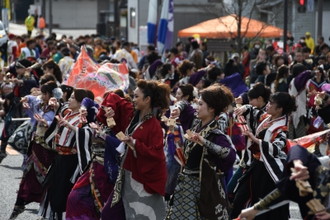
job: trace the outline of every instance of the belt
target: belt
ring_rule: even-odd
[[[95,161],[102,165],[104,165],[104,157],[99,156],[95,156],[94,159]]]
[[[56,152],[57,150],[58,154],[63,155],[70,155],[77,154],[77,152],[76,148],[65,147],[61,146],[57,146],[56,148]]]
[[[182,173],[188,175],[195,175],[193,176],[199,175],[200,171],[199,170],[195,170],[183,169]]]

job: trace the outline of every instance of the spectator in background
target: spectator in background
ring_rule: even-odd
[[[310,32],[306,32],[305,35],[306,38],[305,39],[306,46],[310,49],[311,49],[311,52],[313,55],[315,46],[314,40],[311,36],[311,33]]]
[[[44,35],[39,35],[34,38],[36,42],[36,46],[35,48],[37,55],[38,59],[41,56],[42,52],[45,47]]]
[[[25,21],[25,25],[27,29],[28,38],[29,37],[31,37],[32,32],[34,28],[35,20],[34,16],[31,15],[31,14],[27,17],[26,17]]]
[[[321,53],[321,55],[325,55],[325,57],[330,50],[329,45],[325,44],[320,47]]]
[[[203,53],[197,41],[192,41],[191,43],[192,51],[189,56],[189,60],[195,63],[195,66],[197,70],[203,67]]]
[[[179,65],[178,70],[180,74],[181,78],[179,82],[179,85],[183,85],[188,83],[191,75],[195,72],[195,65],[194,63],[187,60],[185,60]]]
[[[181,58],[182,57],[184,59],[185,59],[189,56],[187,56],[187,52],[184,50],[184,46],[183,42],[179,41],[180,42],[177,42],[175,47],[176,47]]]
[[[46,48],[44,48],[40,56],[41,59],[47,60],[51,58],[56,52],[56,41],[55,41],[51,39],[47,39],[46,42],[47,45]]]
[[[225,66],[224,69],[225,76],[229,76],[235,73],[240,73],[242,77],[244,72],[244,67],[240,62],[239,54],[238,53],[234,53],[229,60]]]
[[[328,53],[327,53],[326,57],[325,55],[326,59],[324,66],[324,70],[327,71],[330,69],[330,52]]]
[[[275,57],[275,62],[274,60],[275,67],[275,71],[276,71],[283,65],[288,65],[288,61],[286,56],[280,55],[279,55]]]
[[[122,44],[122,48],[121,50],[117,50],[115,54],[114,53],[114,58],[118,60],[119,61],[126,60],[127,64],[130,69],[137,69],[137,64],[135,63],[133,58],[130,52],[131,52],[131,46],[129,42],[125,42]]]
[[[250,63],[250,82],[251,84],[255,83],[256,80],[258,76],[256,73],[256,67],[259,62],[266,62],[267,57],[266,52],[264,49],[260,49],[257,51],[259,51],[257,56],[256,58],[251,60]]]
[[[303,56],[305,61],[309,66],[314,67],[314,62],[312,52],[311,54],[311,49],[307,47],[303,48],[302,49]]]
[[[29,39],[26,43],[26,47],[23,47],[21,50],[20,60],[21,59],[33,58],[37,58],[37,54],[35,49],[36,45],[36,41],[33,39]]]
[[[44,71],[44,74],[49,74],[54,76],[56,80],[56,82],[59,86],[63,81],[63,78],[62,73],[59,67],[53,60],[49,60],[45,64],[44,63],[42,67]]]
[[[323,45],[327,45],[324,41],[324,37],[322,36],[320,36],[317,41],[318,44],[315,46],[314,51],[314,55],[316,56],[320,56],[322,51],[321,52],[321,48]]]
[[[19,52],[18,49],[18,45],[16,41],[16,36],[13,34],[9,34],[8,37],[9,39],[7,45],[8,43],[7,52],[8,61],[7,63],[9,64],[16,60],[18,57]]]
[[[62,73],[65,82],[69,76],[72,67],[75,61],[70,55],[70,49],[66,47],[64,48],[62,48],[61,52],[64,57],[59,61],[58,65]]]
[[[308,69],[311,70],[312,68],[312,66],[306,62],[304,57],[303,54],[303,50],[301,48],[297,48],[295,52],[294,59],[295,60],[291,63],[290,67],[291,69],[294,65],[299,63],[303,65]]]
[[[288,92],[289,82],[288,83],[289,70],[288,66],[287,66],[283,64],[283,65],[278,68],[276,78],[274,82],[272,84],[271,88],[273,93],[278,92]]]
[[[272,45],[268,45],[270,46],[267,46],[266,50],[267,60],[269,62],[271,62],[273,58],[273,57],[276,53],[276,52],[273,46]]]
[[[267,62],[261,62],[257,64],[256,69],[256,73],[258,77],[257,76],[256,83],[258,83],[259,82],[265,84],[263,85],[268,85],[266,84],[267,78],[268,76],[271,72],[270,68]]]
[[[130,43],[131,45],[131,50],[130,52],[132,56],[135,63],[137,64],[139,62],[139,58],[140,54],[139,53],[139,49],[137,45],[132,42]]]
[[[46,22],[43,16],[41,14],[38,19],[37,26],[39,30],[39,34],[42,35],[44,30],[46,26]]]
[[[70,54],[72,58],[76,61],[77,58],[79,54],[80,53],[79,48],[78,46],[74,44],[70,44],[70,49],[69,47],[70,51]]]
[[[250,75],[250,55],[248,50],[248,46],[246,44],[243,48],[242,55],[242,64],[244,68],[244,78]]]
[[[175,67],[177,67],[181,62],[182,64],[182,57],[180,57],[179,52],[177,48],[173,47],[174,48],[170,49],[169,62]]]
[[[146,50],[146,54],[141,58],[138,64],[138,69],[142,71],[143,67],[148,64],[147,56],[148,57],[149,55],[154,56],[150,54],[157,54],[158,57],[158,55],[156,51],[154,46],[152,45],[148,45]],[[150,66],[151,64],[151,63],[149,64]]]
[[[52,57],[52,58],[57,65],[59,62],[63,57],[62,53],[61,52],[62,49],[67,47],[67,43],[63,42],[61,42],[57,44],[56,48],[56,52]]]
[[[259,54],[259,51],[261,47],[261,43],[258,41],[254,43],[253,48],[250,52],[249,57],[250,55],[250,60],[256,59]]]
[[[207,66],[206,65],[205,60],[209,55],[207,44],[206,42],[202,42],[201,47],[201,49],[203,53],[203,67]]]

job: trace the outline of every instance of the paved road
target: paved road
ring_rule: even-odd
[[[0,183],[0,220],[4,220],[8,219],[14,206],[16,195],[22,175],[21,165],[23,160],[23,156],[13,150],[7,149],[8,156],[3,160],[0,166],[0,174],[1,178]],[[35,220],[39,218],[36,214],[38,210],[38,204],[35,203],[27,205],[25,212],[20,215],[16,220]]]
[[[75,38],[79,37],[81,35],[87,35],[94,34],[96,33],[96,29],[53,29],[53,32],[57,34],[57,39],[60,39],[62,35],[66,35],[67,37],[72,36]],[[20,35],[25,34],[27,33],[26,28],[24,25],[12,23],[9,23],[9,33],[12,33],[16,35]],[[32,37],[36,36],[38,34],[37,31],[39,30],[35,29],[32,32]],[[48,35],[48,29],[45,29],[44,33],[47,37]]]
[[[13,150],[7,149],[8,156],[4,159],[0,165],[0,173],[1,177],[0,184],[0,220],[4,220],[8,219],[12,210],[13,209],[16,197],[16,191],[18,190],[20,179],[21,181],[22,173],[21,166],[23,158],[20,154]],[[40,218],[37,214],[39,207],[37,203],[32,203],[26,206],[26,211],[18,216],[17,220],[35,220]],[[290,206],[291,220],[297,220],[301,219],[299,214],[299,210],[297,205],[292,203]]]

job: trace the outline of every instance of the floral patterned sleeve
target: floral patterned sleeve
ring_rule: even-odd
[[[230,149],[225,147],[223,147],[208,140],[205,140],[205,142],[204,146],[210,150],[212,152],[218,155],[222,158],[226,158],[229,154],[230,153]]]

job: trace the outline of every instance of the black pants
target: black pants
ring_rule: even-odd
[[[232,218],[237,218],[240,213],[242,209],[252,206],[265,196],[276,188],[276,186],[274,182],[268,173],[263,163],[259,161],[255,161],[248,170],[244,173],[242,177],[239,181],[239,185],[237,190],[235,194],[235,198],[233,204],[233,209],[231,215]],[[263,220],[261,219],[270,220],[284,220],[289,218],[289,205],[286,205],[273,210],[256,217],[255,220]],[[275,204],[284,199],[283,198],[276,199],[271,205]]]

